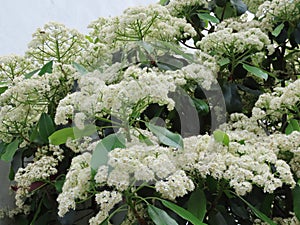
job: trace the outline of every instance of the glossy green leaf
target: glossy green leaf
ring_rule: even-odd
[[[97,128],[93,125],[88,125],[82,130],[81,130],[76,127],[74,127],[64,128],[55,132],[51,135],[49,137],[49,143],[53,145],[56,145],[65,144],[69,138],[73,139],[77,138],[78,139],[85,136],[89,136],[97,132],[96,129]]]
[[[297,185],[296,186],[292,191],[293,197],[293,209],[296,216],[299,221],[300,221],[300,189],[299,182],[300,180],[299,180]]]
[[[40,69],[36,69],[36,70],[30,72],[24,75],[25,77],[25,79],[29,79],[35,74],[40,71]]]
[[[218,63],[221,67],[230,63],[230,59],[228,58],[220,58],[222,59],[218,60]]]
[[[263,213],[260,211],[255,207],[248,202],[243,198],[242,197],[235,194],[238,197],[247,205],[258,218],[267,223],[269,223],[269,225],[275,225],[277,224],[273,221]]]
[[[215,130],[213,133],[214,138],[217,142],[221,143],[226,146],[229,146],[230,140],[228,135],[224,132],[220,130]]]
[[[124,135],[115,133],[109,135],[101,140],[97,145],[93,153],[91,161],[91,169],[92,175],[96,175],[95,174],[100,166],[105,165],[107,164],[108,158],[108,152],[116,148],[124,148],[126,147],[125,143],[126,143]]]
[[[42,113],[38,124],[40,137],[45,141],[47,142],[50,135],[55,132],[55,127],[54,123],[52,119],[48,114],[44,113]]]
[[[272,35],[276,37],[279,35],[284,27],[284,23],[279,24],[272,32]]]
[[[51,61],[47,63],[43,66],[38,74],[39,75],[41,76],[47,73],[52,73],[53,67],[53,61]]]
[[[8,88],[7,86],[1,86],[0,89],[0,95],[5,92]]]
[[[161,201],[163,205],[171,210],[184,219],[190,222],[194,225],[205,225],[205,224],[190,212],[183,208],[171,202],[165,200],[161,200]]]
[[[264,72],[260,69],[256,67],[245,64],[243,64],[243,68],[247,70],[247,71],[260,78],[267,80],[268,78],[268,74],[265,72]]]
[[[199,188],[197,188],[197,189],[193,191],[187,203],[187,207],[188,211],[192,213],[195,216],[201,221],[203,221],[205,217],[206,211],[206,198],[205,194],[203,190]]]
[[[242,112],[243,105],[242,104],[242,100],[238,89],[237,84],[233,83],[225,83],[227,82],[223,83],[221,87],[226,106],[226,109],[228,113],[241,112]]]
[[[154,133],[158,138],[160,142],[168,146],[180,149],[183,149],[183,140],[181,136],[181,135],[173,133],[164,127],[157,126],[153,124],[149,123],[146,123],[146,125],[152,133]]]
[[[218,212],[211,215],[209,215],[208,223],[211,225],[229,225],[226,220],[224,216],[218,211]]]
[[[79,73],[83,75],[89,72],[88,71],[88,70],[81,65],[75,62],[73,62],[72,65]]]
[[[152,205],[148,205],[147,210],[150,217],[154,223],[156,225],[178,225],[178,223],[172,218],[163,210],[156,207]]]
[[[65,179],[59,179],[57,180],[56,180],[54,184],[55,186],[55,188],[58,193],[62,193],[63,183],[64,185]]]
[[[153,143],[149,138],[142,134],[139,135],[139,140],[143,143],[144,143],[149,146],[152,145],[153,145]]]
[[[211,15],[207,13],[199,13],[198,16],[201,20],[208,21],[214,23],[218,23],[220,22],[219,19],[214,16]]]
[[[164,6],[168,4],[170,0],[160,0],[159,4]]]
[[[286,127],[285,134],[289,135],[290,134],[294,131],[300,131],[300,128],[298,120],[294,119],[291,119],[289,122],[288,126]]]
[[[202,100],[203,99],[192,98],[193,103],[198,113],[204,114],[204,115],[208,113],[209,113],[209,107],[206,101]]]
[[[49,137],[49,143],[53,145],[56,145],[65,144],[69,138],[74,139],[75,139],[74,132],[72,127],[68,127],[70,128],[64,128],[59,130],[55,132],[51,135]]]
[[[237,15],[241,15],[247,11],[247,5],[241,0],[230,0],[231,3],[234,8],[236,9]]]
[[[18,148],[20,141],[16,139],[17,140],[15,140],[7,145],[5,149],[5,151],[1,156],[1,160],[3,160],[7,162],[11,162],[15,154],[18,149]]]

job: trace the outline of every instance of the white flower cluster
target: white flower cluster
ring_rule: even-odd
[[[15,80],[13,82],[14,85],[8,88],[0,97],[0,139],[6,142],[10,142],[11,134],[21,134],[25,137],[28,137],[28,133],[32,125],[37,122],[41,113],[46,111],[48,103],[45,97],[48,92],[50,92],[50,85],[44,80],[39,77],[34,77],[31,79],[24,79],[24,76],[13,79]]]
[[[263,48],[270,44],[270,41],[267,35],[258,28],[250,28],[246,30],[243,30],[239,32],[232,32],[235,31],[231,28],[224,28],[226,29],[219,30],[206,36],[200,41],[196,43],[199,48],[205,52],[209,53],[213,52],[219,57],[225,56],[226,57],[232,57],[232,55],[237,55],[247,52],[252,52],[263,51]]]
[[[62,96],[58,95],[68,91],[73,80],[71,75],[68,76],[68,81],[61,85],[61,79],[65,76],[61,73],[47,73],[42,76],[36,74],[29,78],[25,78],[24,75],[16,77],[6,91],[0,95],[0,140],[6,142],[10,142],[13,134],[18,135],[18,134],[29,139],[29,132],[33,125],[39,120],[41,113],[47,112],[49,104],[57,104]],[[51,98],[53,102],[48,102]]]
[[[92,225],[97,225],[104,221],[109,215],[110,210],[112,210],[114,206],[118,203],[122,201],[122,196],[120,192],[114,191],[103,191],[97,194],[96,195],[96,202],[100,205],[100,209],[97,215],[89,220],[89,224]]]
[[[297,111],[299,107],[300,97],[300,81],[299,79],[289,84],[286,88],[276,88],[274,92],[270,93],[266,93],[260,96],[253,109],[253,116],[256,120],[260,120],[269,119],[273,121],[281,120],[283,114],[288,113],[286,114],[291,114],[292,112]]]
[[[98,171],[95,177],[97,184],[102,185],[106,184],[115,188],[121,192],[125,190],[136,183],[145,182],[154,185],[157,191],[164,197],[173,200],[177,197],[181,197],[191,191],[195,188],[194,184],[184,171],[180,169],[180,165],[177,165],[174,156],[174,150],[171,148],[161,147],[157,145],[147,146],[139,144],[140,145],[133,145],[125,149],[115,149],[109,153],[109,158],[108,165],[99,167]],[[113,169],[108,173],[108,167]]]
[[[300,225],[300,221],[298,220],[296,216],[292,216],[294,217],[287,218],[283,218],[277,217],[273,218],[273,220],[276,224],[281,225]],[[256,219],[253,224],[254,225],[268,225],[269,223],[261,221],[260,219]]]
[[[243,0],[243,1],[247,6],[248,10],[253,13],[257,12],[258,9],[261,4],[265,2],[265,0]]]
[[[166,7],[170,11],[172,15],[176,16],[180,16],[181,14],[185,15],[184,12],[189,13],[189,9],[191,9],[194,7],[200,7],[207,8],[208,6],[208,1],[206,0],[187,0],[183,1],[177,0],[171,0]]]
[[[33,67],[30,61],[26,58],[22,56],[16,55],[9,55],[7,56],[1,56],[0,59],[0,84],[1,86],[1,82],[11,83],[16,77],[29,73],[32,69],[33,71]]]
[[[146,6],[141,6],[129,8],[120,16],[107,19],[100,18],[96,21],[93,22],[88,26],[93,29],[90,36],[96,36],[100,42],[111,46],[115,46],[116,42],[120,42],[116,46],[122,47],[126,41],[138,41],[142,40],[147,41],[156,41],[154,40],[173,42],[181,38],[193,37],[197,34],[190,24],[184,19],[171,16],[167,8],[157,4],[154,4]]]
[[[58,210],[58,216],[62,217],[71,209],[75,209],[76,205],[76,200],[85,200],[87,196],[90,185],[91,173],[90,165],[91,157],[91,153],[86,152],[73,158],[62,189],[62,193],[58,195],[57,202],[59,203]]]
[[[46,62],[53,60],[58,62],[67,64],[72,62],[76,60],[81,53],[84,48],[86,44],[86,39],[85,41],[84,36],[77,31],[72,29],[68,29],[65,25],[54,22],[50,22],[42,28],[38,28],[36,32],[32,35],[33,37],[32,41],[29,44],[26,53],[27,57],[39,65],[43,65]]]
[[[258,8],[256,15],[261,21],[261,24],[264,30],[269,30],[271,32],[274,27],[274,25],[276,25],[281,22],[288,21],[292,23],[295,21],[299,20],[300,16],[300,1],[298,0],[274,0],[270,1],[264,1]]]
[[[57,169],[56,168],[58,164],[59,160],[54,156],[47,156],[45,155],[33,163],[29,163],[25,168],[20,168],[17,172],[15,176],[15,180],[17,183],[17,189],[15,198],[16,200],[16,206],[19,208],[23,208],[25,201],[26,198],[30,197],[33,193],[34,190],[31,190],[31,185],[35,184],[33,182],[48,180],[51,175],[55,175],[57,173]]]

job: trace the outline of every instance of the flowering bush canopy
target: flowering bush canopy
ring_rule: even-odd
[[[50,22],[35,32],[24,56],[13,55],[0,57],[0,158],[11,164],[9,176],[15,196],[15,208],[2,209],[0,215],[12,217],[16,224],[28,225],[59,224],[121,225],[148,224],[163,225],[195,224],[221,225],[300,224],[300,49],[300,0],[274,0],[268,1],[230,0],[162,0],[159,4],[129,8],[120,16],[109,18],[100,18],[89,25],[90,33],[85,35],[58,23]]]

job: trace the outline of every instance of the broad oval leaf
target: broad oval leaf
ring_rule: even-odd
[[[88,74],[88,70],[81,65],[75,62],[73,62],[72,65],[77,71],[78,72],[82,75],[86,74],[87,72]]]
[[[208,113],[209,113],[209,107],[205,100],[194,98],[193,96],[192,100],[195,107],[198,113],[205,115]]]
[[[149,123],[146,123],[146,125],[152,133],[154,133],[158,138],[160,142],[168,146],[180,149],[183,149],[183,140],[181,136],[181,135],[174,133],[170,131],[164,127],[157,126],[153,124]]]
[[[184,219],[190,222],[194,225],[205,225],[205,223],[204,223],[196,217],[190,212],[183,208],[171,202],[165,200],[161,200],[162,204],[166,207],[170,209],[176,213],[178,215]]]
[[[18,149],[18,148],[20,141],[17,139],[7,145],[5,149],[5,152],[1,155],[1,159],[7,162],[11,162],[15,154]]]
[[[279,24],[272,32],[272,35],[276,37],[279,35],[284,27],[284,23]]]
[[[74,132],[72,127],[67,127],[69,128],[64,128],[57,131],[53,133],[53,134],[49,136],[49,143],[53,145],[57,145],[64,144],[67,142],[68,138],[75,139]]]
[[[44,113],[43,112],[38,123],[40,137],[46,142],[48,142],[48,138],[51,134],[55,132],[55,126],[52,119],[48,114]]]
[[[290,134],[294,131],[300,131],[300,128],[298,120],[295,119],[291,119],[287,127],[286,126],[285,134],[289,135]]]
[[[292,192],[293,196],[293,208],[295,215],[300,222],[300,188],[299,183],[300,179],[298,182],[298,183],[295,188],[294,188]]]
[[[241,15],[247,11],[247,5],[241,0],[230,0],[231,3],[234,8],[236,9],[237,15]]]
[[[207,13],[199,13],[198,16],[201,20],[208,21],[213,23],[217,23],[216,24],[220,22],[219,19],[214,16],[211,15]]]
[[[163,210],[154,206],[149,204],[147,208],[148,213],[153,222],[157,225],[178,225],[178,223],[172,218]]]
[[[192,213],[195,216],[201,221],[203,221],[205,217],[206,211],[206,198],[205,194],[203,190],[199,188],[197,188],[197,189],[193,191],[187,203],[187,207],[188,211]]]
[[[49,143],[53,145],[56,145],[65,144],[70,137],[71,139],[80,138],[85,136],[89,136],[97,132],[96,127],[97,126],[92,125],[88,125],[82,130],[81,130],[76,127],[72,127],[64,128],[55,132],[51,135],[49,137]]]
[[[39,75],[41,76],[47,73],[52,73],[53,67],[53,61],[51,61],[47,63],[43,66],[38,74]]]
[[[260,78],[262,78],[266,80],[268,79],[268,74],[265,72],[264,72],[260,69],[256,67],[245,64],[243,64],[243,68],[247,70],[247,71]]]
[[[271,225],[278,225],[263,213],[260,211],[255,207],[245,200],[245,199],[238,195],[234,193],[234,195],[241,199],[252,211],[255,215],[263,221],[270,224]]]
[[[101,140],[97,145],[94,151],[93,152],[91,162],[91,171],[92,175],[95,175],[99,167],[103,165],[106,165],[108,161],[108,152],[116,148],[124,148],[126,147],[125,143],[125,139],[124,135],[115,133],[109,135]]]
[[[215,130],[213,133],[214,138],[217,142],[221,143],[226,146],[230,146],[229,145],[230,140],[228,135],[224,132],[220,130]]]

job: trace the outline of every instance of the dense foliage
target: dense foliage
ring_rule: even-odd
[[[89,25],[90,33],[85,35],[54,22],[49,23],[35,32],[24,56],[13,55],[0,57],[0,157],[11,165],[9,177],[15,197],[16,209],[1,209],[1,215],[11,216],[17,225],[56,225],[80,224],[101,225],[152,224],[159,225],[194,224],[225,225],[300,224],[300,66],[300,0],[294,0],[210,0],[162,0],[159,4],[129,8],[120,16],[109,18],[100,18]]]

